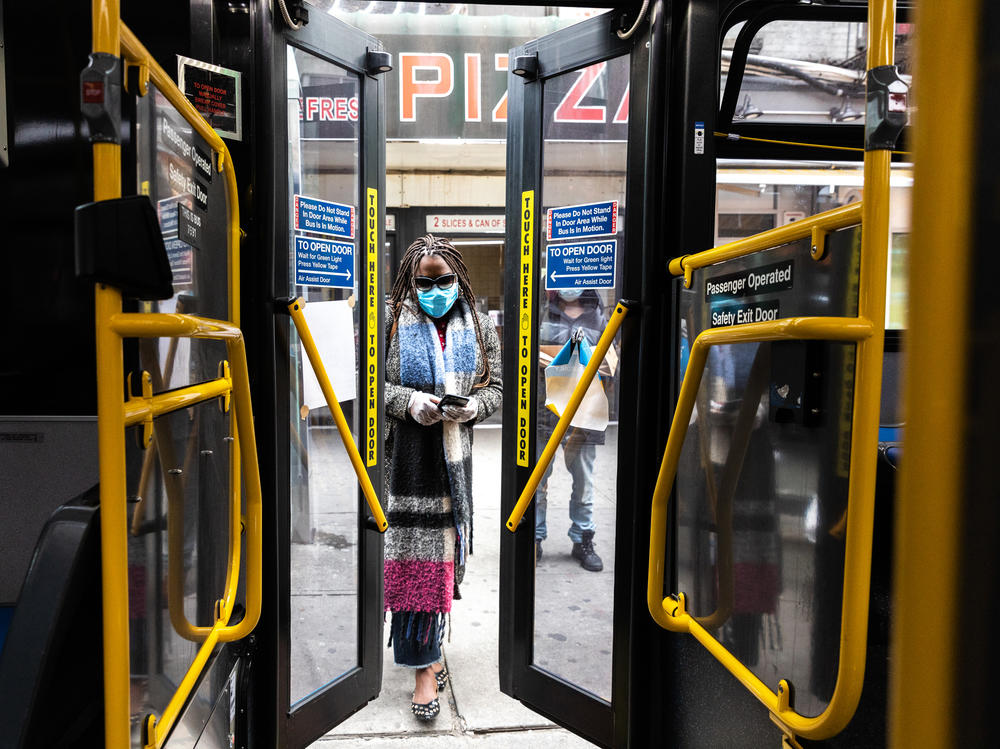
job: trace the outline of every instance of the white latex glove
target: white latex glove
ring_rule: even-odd
[[[478,414],[478,400],[470,396],[465,406],[455,406],[453,405],[445,406],[441,409],[443,416],[446,421],[465,422],[475,418]]]
[[[408,404],[408,411],[415,421],[424,426],[430,425],[441,420],[442,416],[441,412],[437,406],[440,399],[434,395],[420,391],[414,391],[411,395]]]

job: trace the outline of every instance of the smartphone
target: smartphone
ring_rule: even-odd
[[[446,406],[464,406],[468,403],[469,399],[468,397],[451,394],[446,394],[440,398],[438,405],[439,410]]]

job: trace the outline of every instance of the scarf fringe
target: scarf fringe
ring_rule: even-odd
[[[416,645],[426,646],[430,641],[432,634],[436,634],[438,647],[442,644],[447,630],[448,643],[451,643],[451,622],[450,613],[438,612],[394,612],[392,616],[394,621],[400,621],[399,629],[404,640]],[[390,624],[389,638],[386,647],[392,647],[396,628]]]

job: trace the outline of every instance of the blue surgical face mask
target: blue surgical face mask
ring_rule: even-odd
[[[578,299],[582,295],[583,291],[582,289],[566,289],[562,290],[559,290],[558,293],[561,298],[566,301],[572,301]]]
[[[459,291],[459,283],[455,282],[448,289],[442,289],[434,285],[430,290],[424,291],[418,290],[417,294],[420,306],[430,317],[439,318],[449,311],[458,297]]]

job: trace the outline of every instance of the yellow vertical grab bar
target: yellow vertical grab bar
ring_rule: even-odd
[[[609,321],[596,345],[591,358],[573,392],[529,478],[511,514],[506,522],[508,531],[515,532],[533,496],[577,410],[584,396],[606,355],[617,332],[630,309],[629,303],[622,299],[616,306]]]
[[[367,502],[380,532],[384,532],[388,527],[388,523],[354,440],[335,393],[303,312],[306,303],[301,297],[286,305],[335,421],[340,436],[351,462]]]
[[[96,283],[95,290],[95,327],[96,343],[101,535],[105,735],[106,746],[116,749],[128,749],[130,737],[129,712],[129,630],[128,607],[126,483],[124,419],[122,409],[124,384],[123,369],[124,365],[121,340],[105,323],[113,315],[121,311],[121,293],[116,289]],[[121,196],[121,148],[119,143],[93,143],[94,201],[114,199]],[[118,0],[92,0],[92,48],[94,52],[117,56],[119,52],[120,9]]]
[[[946,749],[962,744],[962,738],[990,719],[968,704],[967,692],[977,681],[964,672],[961,641],[970,636],[969,621],[988,615],[964,588],[969,553],[962,546],[983,537],[982,531],[968,531],[966,523],[982,523],[964,489],[970,481],[969,441],[977,439],[970,428],[984,416],[971,416],[963,404],[973,404],[967,391],[971,368],[976,366],[973,337],[985,324],[973,324],[975,292],[983,281],[974,277],[985,269],[975,266],[977,229],[994,216],[993,190],[981,192],[977,181],[987,168],[980,154],[988,148],[978,136],[985,124],[983,83],[991,79],[983,61],[997,54],[982,48],[995,36],[995,26],[984,31],[994,0],[952,0],[948,2],[922,2],[917,5],[914,134],[915,160],[908,290],[910,298],[904,383],[905,449],[896,497],[890,654],[888,738],[891,749]],[[977,632],[971,645],[984,645]]]

